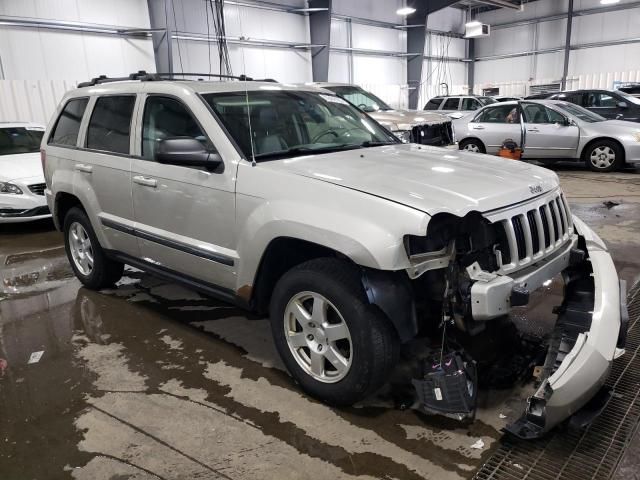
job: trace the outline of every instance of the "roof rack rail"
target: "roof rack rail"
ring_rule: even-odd
[[[204,77],[215,78],[232,79],[242,81],[254,81],[277,82],[272,79],[255,80],[243,74],[239,76],[221,74],[201,73],[170,72],[168,73],[149,73],[141,69],[140,71],[133,73],[126,77],[109,77],[102,75],[93,78],[89,81],[79,83],[78,88],[94,86],[100,84],[114,82],[135,80],[144,81],[178,80],[176,77]]]

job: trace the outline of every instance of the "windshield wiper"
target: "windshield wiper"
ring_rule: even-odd
[[[370,147],[382,146],[389,145],[394,145],[400,142],[388,141],[366,141],[362,143],[361,142],[360,146],[365,148]]]
[[[325,147],[315,148],[300,146],[278,151],[264,153],[255,155],[255,159],[258,160],[275,159],[306,154],[315,154],[328,153],[346,150],[362,148],[365,145],[353,144],[341,144]]]

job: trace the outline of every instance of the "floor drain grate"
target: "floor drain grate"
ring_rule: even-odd
[[[475,480],[518,480],[522,479],[539,480],[565,479],[569,480],[608,479],[612,476],[640,420],[640,284],[636,284],[629,293],[628,300],[630,323],[625,355],[614,362],[607,384],[615,389],[616,393],[600,416],[585,431],[557,431],[540,440],[526,442],[506,437],[499,448],[481,468],[475,476]]]

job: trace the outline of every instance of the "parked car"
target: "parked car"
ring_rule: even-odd
[[[524,97],[525,100],[538,99],[547,99],[551,96],[558,92],[542,92],[540,93],[535,93]]]
[[[640,127],[634,122],[607,119],[569,102],[554,100],[524,100],[520,102],[507,102],[485,107],[473,116],[455,122],[455,128],[458,135],[460,149],[475,152],[496,154],[504,141],[509,138],[524,146],[523,159],[569,160],[584,161],[588,167],[595,171],[606,172],[619,169],[626,164],[640,163]]]
[[[602,386],[614,359],[623,353],[626,311],[621,299],[626,298],[607,248],[594,232],[571,213],[555,172],[529,164],[400,142],[396,137],[351,104],[323,89],[258,82],[163,81],[160,75],[135,74],[140,81],[114,82],[98,78],[65,95],[43,139],[46,194],[57,227],[63,231],[69,262],[82,284],[95,290],[115,284],[126,263],[270,317],[275,344],[289,372],[309,394],[334,405],[351,405],[384,385],[399,355],[399,345],[447,325],[447,336],[473,338],[491,322],[504,321],[512,306],[527,305],[530,293],[561,272],[566,273],[565,299],[559,315],[557,336],[562,332],[562,348],[549,348],[538,390],[533,394],[524,417],[508,428],[524,438],[538,437],[581,408]],[[475,377],[466,375],[474,363],[460,361],[460,370],[465,372],[463,395],[475,394]],[[450,409],[457,401],[445,390],[429,409]],[[565,329],[565,315],[570,315],[571,329]]]
[[[391,131],[403,142],[439,146],[454,145],[454,140],[451,119],[444,115],[419,111],[394,109],[376,96],[358,86],[338,83],[324,83],[318,82],[309,85],[312,85],[329,90],[358,107]]]
[[[619,91],[629,94],[639,99],[640,95],[640,83],[629,83],[631,84],[626,84],[618,88]]]
[[[640,99],[630,94],[623,91],[597,90],[577,90],[573,91],[560,92],[547,97],[550,99],[567,101],[583,107],[605,118],[640,122]]]
[[[423,110],[434,111],[446,114],[452,118],[456,119],[461,118],[485,106],[497,102],[493,98],[485,96],[470,96],[459,95],[455,96],[449,96],[435,97],[428,101]]]
[[[51,217],[44,194],[45,184],[40,157],[40,144],[44,131],[44,126],[21,122],[14,123],[0,123],[0,223],[12,223],[32,221]]]

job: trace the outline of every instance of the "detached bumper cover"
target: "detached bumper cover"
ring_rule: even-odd
[[[506,427],[507,431],[521,438],[529,439],[539,437],[584,407],[602,388],[610,371],[612,361],[623,353],[624,331],[628,316],[626,310],[624,285],[619,282],[615,267],[603,241],[579,219],[573,216],[574,226],[580,237],[579,244],[586,252],[588,258],[577,268],[569,268],[564,272],[566,288],[564,302],[558,311],[558,320],[552,338],[541,378],[541,385],[530,399],[525,414],[516,422]]]

